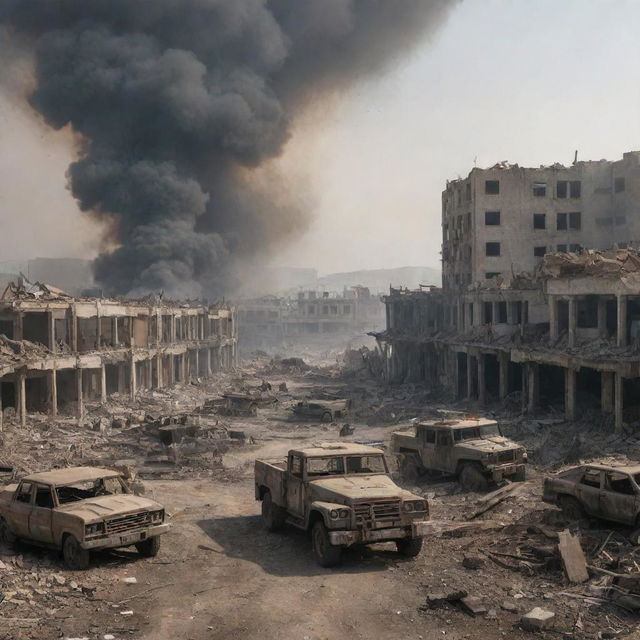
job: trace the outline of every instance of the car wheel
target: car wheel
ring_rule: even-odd
[[[324,423],[331,423],[333,419],[332,414],[329,412],[325,412],[322,414],[321,421]]]
[[[154,536],[142,541],[135,544],[136,548],[139,554],[145,557],[154,557],[158,554],[160,547],[160,536]]]
[[[403,456],[401,462],[400,469],[401,477],[409,483],[416,483],[420,475],[417,460],[412,456]]]
[[[67,535],[64,540],[63,547],[63,558],[68,568],[72,570],[83,570],[88,568],[89,564],[90,554],[88,550],[82,548],[76,538],[71,535]]]
[[[0,542],[7,546],[12,546],[16,542],[17,538],[10,529],[8,525],[4,519],[0,517]]]
[[[342,555],[342,548],[331,544],[328,533],[324,524],[321,520],[314,524],[312,531],[312,547],[317,560],[321,567],[332,567],[340,564]]]
[[[459,483],[464,491],[473,492],[481,492],[486,491],[488,487],[488,483],[487,479],[477,466],[470,464],[465,464],[462,468],[459,474]]]
[[[571,520],[579,520],[586,517],[586,513],[580,502],[575,498],[571,496],[560,496],[559,501],[561,509],[566,517]]]
[[[284,510],[280,507],[274,504],[269,490],[264,495],[262,501],[262,518],[265,528],[270,532],[275,532],[283,527],[285,519],[284,514]]]
[[[410,558],[415,557],[419,554],[422,548],[422,537],[410,537],[396,540],[396,546],[400,555]]]

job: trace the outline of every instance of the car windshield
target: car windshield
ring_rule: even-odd
[[[56,487],[56,491],[60,505],[106,495],[115,495],[127,493],[125,485],[118,476],[114,477],[98,478],[80,482],[65,486]]]
[[[472,427],[455,430],[455,440],[459,441],[472,439],[485,438],[501,435],[497,425],[487,425],[480,427]]]
[[[313,476],[340,475],[344,474],[344,457],[335,457],[307,458],[307,476]]]
[[[386,469],[384,459],[382,455],[361,455],[357,456],[347,456],[347,474],[366,473],[386,473]]]

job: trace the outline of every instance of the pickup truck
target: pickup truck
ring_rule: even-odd
[[[320,565],[326,567],[339,565],[343,548],[358,544],[394,541],[400,554],[410,558],[418,555],[428,526],[429,508],[426,500],[398,487],[391,479],[385,458],[381,450],[373,447],[349,443],[322,443],[307,448],[290,451],[284,461],[255,460],[255,498],[262,502],[262,516],[264,524],[269,531],[278,530],[286,523],[311,532],[313,551]]]
[[[569,519],[579,519],[589,516],[633,526],[640,529],[640,465],[625,466],[588,464],[569,469],[545,478],[543,489],[543,501],[560,507]]]
[[[463,489],[469,491],[485,491],[490,482],[496,483],[506,479],[521,481],[525,480],[525,464],[527,455],[523,447],[503,436],[497,423],[487,419],[450,420],[430,421],[416,424],[405,430],[394,432],[391,437],[391,451],[396,456],[401,474],[410,482],[427,473],[456,476]]]
[[[349,402],[346,400],[305,400],[297,403],[291,409],[295,418],[306,420],[316,420],[328,423],[344,418],[347,414],[349,409]]]
[[[162,504],[132,494],[123,476],[118,472],[105,469],[88,467],[74,467],[33,474],[25,477],[16,485],[9,485],[0,492],[0,541],[10,545],[18,539],[41,546],[62,549],[65,562],[71,570],[88,568],[91,550],[135,546],[141,555],[150,557],[158,554],[161,536],[169,529]]]

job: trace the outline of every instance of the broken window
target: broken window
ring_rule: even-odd
[[[424,439],[426,443],[434,444],[436,439],[435,432],[433,429],[428,429],[424,430]]]
[[[533,196],[540,197],[545,197],[546,195],[546,183],[544,182],[534,182],[533,185]]]
[[[533,229],[546,229],[546,214],[537,213],[537,214],[533,213]]]
[[[612,471],[605,473],[605,484],[607,490],[627,495],[634,495],[635,491],[632,483],[628,475],[620,472]]]
[[[571,212],[567,215],[569,215],[569,228],[576,230],[581,230],[581,212]]]
[[[582,247],[581,246],[580,244],[570,244],[569,247],[569,251],[573,253],[576,253],[580,251]]]
[[[331,305],[330,310],[331,315],[338,315],[338,306],[336,305]]]
[[[344,459],[341,457],[325,457],[321,458],[307,458],[307,476],[313,476],[340,475],[344,475]]]
[[[500,276],[500,272],[486,272],[485,275],[485,279],[489,280],[490,279]]]
[[[544,246],[536,246],[538,247],[534,247],[534,257],[543,257],[546,253],[546,247]]]
[[[570,181],[569,186],[570,184],[570,198],[580,198],[581,196],[581,181]]]
[[[567,198],[568,186],[568,181],[557,181],[556,192],[557,198],[562,199]]]
[[[566,230],[567,228],[567,214],[565,213],[557,213],[557,230]]]
[[[35,505],[44,508],[48,508],[50,509],[54,507],[53,497],[52,496],[51,487],[46,485],[36,485],[36,490]]]
[[[31,498],[32,484],[27,482],[23,482],[20,488],[19,492],[16,496],[16,500],[20,502],[27,503],[31,503]]]
[[[499,180],[485,180],[485,194],[493,195],[497,195],[500,191],[500,185]]]
[[[582,478],[581,484],[600,489],[600,471],[593,469],[586,469]]]
[[[487,242],[485,248],[486,256],[490,256],[494,257],[496,256],[500,256],[501,252],[500,247],[500,242]]]
[[[471,186],[470,182],[467,182],[465,186],[465,193],[466,201],[469,202],[471,201]]]
[[[567,251],[567,245],[565,244],[558,244],[557,247],[557,252],[560,253],[566,253]]]
[[[485,225],[490,226],[500,225],[500,211],[485,211]]]
[[[497,323],[506,324],[507,322],[507,305],[506,301],[500,301],[498,304],[498,314]]]
[[[487,324],[491,324],[493,321],[493,303],[491,302],[485,302],[484,305],[484,323]]]
[[[625,190],[625,178],[623,177],[618,177],[614,179],[614,189],[616,193],[624,192]]]

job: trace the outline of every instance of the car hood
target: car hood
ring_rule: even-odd
[[[62,505],[55,511],[71,514],[86,520],[92,521],[110,518],[114,516],[121,515],[143,511],[154,511],[163,509],[162,505],[150,499],[130,494],[121,494],[123,495],[100,496]]]
[[[401,498],[420,498],[400,488],[386,475],[367,474],[359,476],[350,476],[328,477],[312,480],[308,483],[314,492],[314,497],[328,497],[332,496],[345,498],[349,500]]]
[[[498,452],[509,450],[520,450],[523,448],[510,440],[502,436],[491,436],[491,437],[468,439],[455,444],[454,447],[458,449],[471,449],[478,451],[489,453]]]

